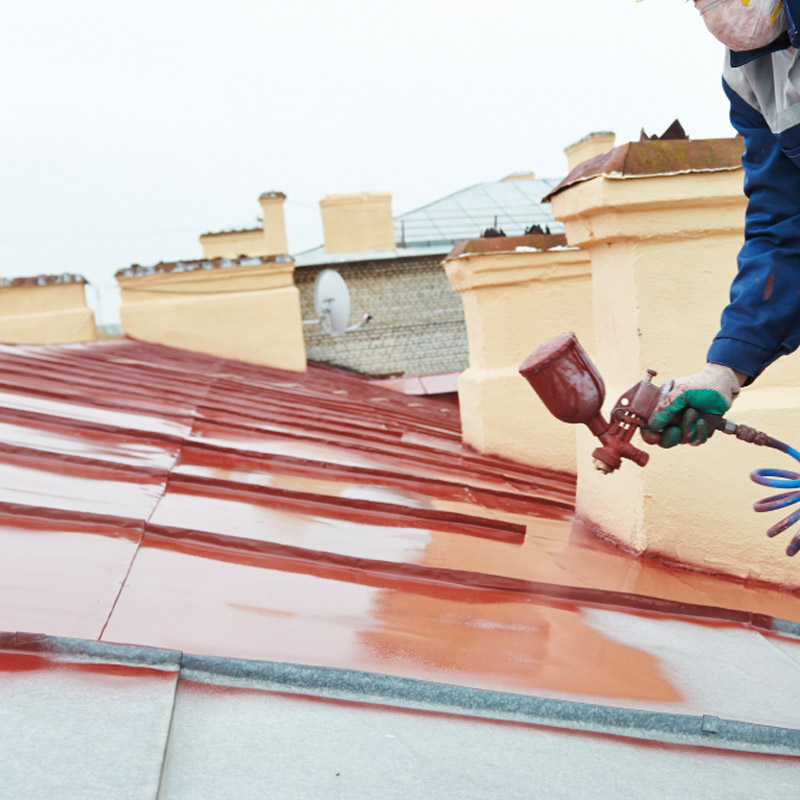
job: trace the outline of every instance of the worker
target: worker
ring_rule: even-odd
[[[738,257],[738,270],[730,290],[730,303],[722,312],[721,327],[709,348],[706,366],[695,375],[677,379],[664,404],[654,412],[642,434],[645,441],[668,448],[680,443],[703,444],[710,434],[699,413],[723,414],[739,395],[740,386],[748,385],[772,362],[800,346],[800,59],[796,48],[800,46],[800,0],[693,0],[711,33],[727,47],[722,86],[730,101],[730,121],[744,140],[744,191],[748,198],[745,220],[745,240]]]

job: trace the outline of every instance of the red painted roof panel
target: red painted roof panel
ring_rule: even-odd
[[[800,598],[776,590],[677,569],[622,553],[571,523],[574,478],[479,454],[461,444],[457,409],[430,398],[411,398],[341,371],[315,366],[298,375],[126,340],[76,346],[0,348],[0,438],[0,546],[8,554],[0,564],[0,628],[180,650],[198,655],[298,662],[636,708],[702,715],[718,714],[759,724],[790,725],[800,712],[790,684],[799,643],[772,631],[771,616],[800,621]]]

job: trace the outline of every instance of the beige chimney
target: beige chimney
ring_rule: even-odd
[[[390,193],[373,193],[363,192],[357,193],[328,195],[320,200],[320,206],[324,236],[324,248],[326,253],[349,253],[385,249],[393,249],[395,245]]]
[[[578,141],[566,147],[564,151],[567,156],[568,162],[568,171],[570,172],[581,163],[587,160],[610,150],[614,147],[615,141],[615,134],[612,132],[595,132],[589,134]]]
[[[288,249],[283,208],[285,196],[282,192],[271,191],[262,194],[258,199],[262,209],[263,228],[256,228],[204,233],[199,238],[203,251],[203,259],[229,258],[235,259],[241,256],[270,256],[285,255]]]
[[[282,255],[288,252],[283,206],[286,196],[281,192],[270,191],[260,195],[259,200],[262,210],[264,243],[265,247],[262,255]]]

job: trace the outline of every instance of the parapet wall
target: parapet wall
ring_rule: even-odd
[[[561,332],[575,331],[587,349],[593,350],[590,259],[586,253],[576,248],[566,248],[564,235],[533,235],[476,240],[460,244],[443,263],[451,285],[461,294],[469,344],[469,367],[458,379],[463,440],[480,451],[560,471],[576,471],[575,430],[558,422],[547,412],[517,369],[526,356],[545,340]]]
[[[295,371],[304,371],[306,366],[298,291],[293,282],[294,262],[288,257],[274,257],[167,264],[147,269],[133,268],[116,273],[122,292],[121,318],[125,334],[144,341]]]
[[[11,343],[47,344],[92,341],[98,338],[93,311],[87,306],[84,288],[86,281],[81,275],[54,275],[12,279],[0,284],[0,341]]]

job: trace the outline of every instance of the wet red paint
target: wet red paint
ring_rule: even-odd
[[[145,636],[158,646],[214,654],[362,669],[489,688],[513,688],[526,691],[558,690],[570,693],[667,701],[679,699],[676,690],[664,679],[653,656],[614,642],[593,630],[583,619],[580,604],[536,602],[518,593],[454,583],[445,574],[414,574],[414,569],[350,560],[332,564],[320,558],[252,553],[250,557],[206,549],[202,544],[181,539],[156,541],[149,533],[104,638],[110,641],[138,641]],[[188,594],[194,598],[190,606],[180,601]],[[204,587],[200,597],[194,588]]]
[[[284,487],[253,486],[217,477],[213,480],[176,476],[171,480],[168,495],[182,495],[190,498],[182,513],[185,521],[190,506],[203,520],[195,525],[200,529],[216,528],[229,525],[229,521],[236,512],[232,506],[245,506],[249,515],[254,508],[276,509],[280,511],[304,515],[313,507],[316,516],[388,528],[392,527],[434,529],[465,535],[476,536],[521,544],[525,533],[525,526],[510,522],[434,509],[416,507],[398,502],[381,502],[375,499],[350,498],[324,493],[295,491]],[[218,500],[224,503],[221,519],[216,523],[208,518],[214,507],[206,500]],[[154,515],[154,521],[160,521],[159,515]]]
[[[144,530],[143,522],[98,517],[76,512],[70,514],[50,509],[36,511],[0,504],[0,551],[3,555],[0,565],[0,630],[34,630],[62,636],[96,639],[100,636],[118,592],[133,559]]]
[[[628,555],[571,522],[574,476],[551,473],[476,453],[461,445],[457,413],[433,399],[401,395],[344,372],[312,366],[307,374],[292,374],[129,341],[57,348],[0,347],[0,450],[0,547],[10,556],[0,563],[0,628],[180,649],[195,653],[351,667],[479,686],[671,702],[679,696],[654,655],[611,640],[588,624],[588,610],[600,607],[676,617],[717,625],[758,625],[753,613],[800,620],[800,597],[770,589],[689,572]]]

